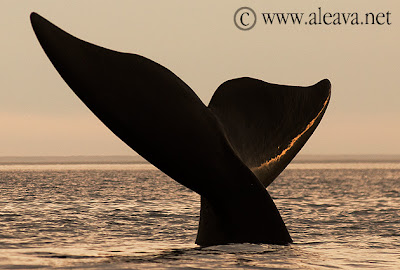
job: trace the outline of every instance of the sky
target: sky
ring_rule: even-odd
[[[400,154],[400,24],[400,2],[396,0],[368,1],[362,0],[317,1],[313,0],[259,1],[189,1],[185,0],[115,1],[73,1],[1,0],[2,12],[0,19],[0,156],[93,155],[132,155],[136,154],[101,123],[72,92],[55,70],[41,48],[30,25],[29,14],[35,11],[68,32],[84,40],[114,50],[139,54],[158,62],[174,72],[196,92],[206,105],[220,84],[229,79],[247,76],[278,84],[308,86],[328,77],[332,84],[332,97],[325,115],[316,131],[301,151],[302,154],[356,155],[371,154]],[[306,17],[313,12],[318,12],[320,6],[322,12],[358,12],[362,18],[368,12],[390,14],[390,24],[378,25],[265,25],[261,13],[284,12],[304,12]],[[257,22],[252,30],[242,31],[236,27],[233,20],[235,12],[243,6],[252,8],[256,12]]]

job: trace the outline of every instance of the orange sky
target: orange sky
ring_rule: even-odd
[[[399,24],[400,4],[398,0],[382,1],[296,1],[168,1],[164,0],[150,1],[34,1],[2,1],[2,15],[0,19],[1,49],[0,74],[0,156],[29,155],[114,155],[134,153],[109,131],[76,97],[56,72],[40,47],[30,26],[29,13],[35,11],[70,33],[82,39],[111,49],[143,55],[167,67],[185,81],[207,105],[216,88],[225,81],[236,77],[249,76],[273,83],[293,85],[311,85],[324,78],[330,79],[332,83],[332,98],[325,116],[314,134],[301,152],[308,154],[400,154],[400,51],[400,28]],[[262,25],[262,17],[251,31],[243,32],[234,27],[233,13],[245,4],[258,12],[316,12],[320,6],[326,12],[392,12],[391,25],[349,26]]]

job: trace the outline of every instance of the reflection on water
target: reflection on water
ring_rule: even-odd
[[[0,165],[0,171],[46,171],[50,170],[57,171],[74,170],[72,171],[83,170],[154,170],[156,169],[153,165],[148,163],[142,164],[22,164]]]
[[[216,268],[221,269],[240,268],[257,269],[261,268],[278,269],[398,269],[400,262],[400,234],[398,213],[400,209],[400,169],[397,164],[357,164],[353,165],[336,163],[318,167],[314,164],[293,164],[268,188],[284,219],[295,243],[287,246],[240,244],[200,248],[194,244],[199,216],[199,196],[170,179],[150,165],[26,165],[18,167],[9,165],[0,167],[0,268],[26,269],[35,267],[93,269],[137,268],[141,269],[172,268]]]
[[[366,170],[377,169],[396,170],[400,170],[400,163],[390,162],[392,163],[386,163],[356,162],[351,162],[341,163],[337,162],[321,163],[292,163],[288,165],[287,169],[310,170],[310,169],[319,170]]]

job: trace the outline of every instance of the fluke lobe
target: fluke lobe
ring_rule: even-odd
[[[138,153],[173,179],[201,195],[201,208],[200,221],[196,243],[203,246],[233,243],[257,243],[288,244],[292,240],[280,215],[266,188],[290,162],[312,134],[323,116],[330,98],[330,84],[327,79],[309,87],[286,86],[271,84],[251,78],[238,78],[223,83],[216,91],[208,107],[204,105],[190,87],[168,69],[140,55],[117,52],[88,43],[65,32],[36,13],[31,13],[31,22],[36,35],[47,56],[67,84],[95,115],[116,135]]]

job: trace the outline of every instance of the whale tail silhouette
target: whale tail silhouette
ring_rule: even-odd
[[[249,78],[241,78],[226,82],[218,88],[207,108],[190,87],[168,69],[140,55],[117,52],[83,41],[67,33],[37,14],[32,12],[31,21],[35,34],[48,57],[63,79],[92,112],[117,136],[138,153],[173,179],[201,195],[201,213],[198,236],[196,242],[202,246],[241,242],[284,244],[293,242],[277,208],[265,188],[281,172],[309,138],[321,119],[330,98],[330,85],[327,79],[311,87],[280,86]]]
[[[249,78],[240,78],[225,82],[217,89],[210,102],[209,107],[221,122],[228,139],[236,153],[266,187],[277,177],[301,149],[318,125],[327,107],[330,97],[330,82],[326,79],[310,87],[285,86],[267,83],[260,80]]]

